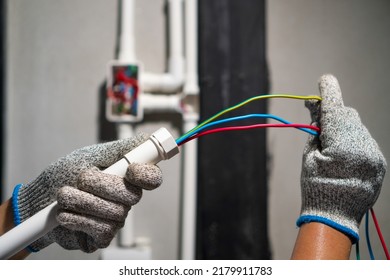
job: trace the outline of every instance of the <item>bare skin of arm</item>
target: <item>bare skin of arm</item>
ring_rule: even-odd
[[[344,234],[324,224],[313,222],[311,223],[303,224],[300,228],[291,259],[296,260],[349,260],[352,244],[351,240]]]
[[[11,200],[7,200],[7,201],[0,205],[0,236],[10,230],[14,227],[13,218],[12,208],[11,204]],[[25,259],[29,254],[28,250],[23,250],[21,251],[10,258],[15,260],[18,259]]]

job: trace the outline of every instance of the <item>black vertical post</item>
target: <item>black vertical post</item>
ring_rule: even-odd
[[[199,140],[199,154],[197,255],[197,259],[271,259],[267,230],[267,175],[266,130],[227,132],[205,136]],[[265,50],[265,0],[259,0],[199,0],[199,70],[201,90],[201,119],[204,120],[229,107],[256,95],[268,93],[268,77]],[[256,101],[227,116],[267,112],[267,101]]]

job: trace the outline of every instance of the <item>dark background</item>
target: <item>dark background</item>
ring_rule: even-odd
[[[199,159],[197,249],[197,259],[271,259],[267,228],[267,201],[266,130],[253,130],[238,133],[232,132],[210,135],[199,139]],[[201,95],[201,121],[206,119],[227,108],[256,95],[269,93],[265,46],[265,1],[253,0],[240,1],[228,0],[200,0],[199,5],[199,31],[199,60]],[[261,101],[249,105],[234,114],[245,114],[253,112],[267,113],[267,102]]]

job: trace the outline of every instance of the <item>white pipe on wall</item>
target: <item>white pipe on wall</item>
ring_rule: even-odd
[[[118,60],[122,62],[131,63],[136,63],[135,50],[135,27],[134,29],[135,21],[135,0],[122,0],[121,5],[121,32],[120,36],[119,49]]]
[[[184,70],[183,35],[183,0],[169,0],[169,45],[168,72],[161,74],[140,72],[140,82],[143,93],[139,97],[145,111],[150,113],[174,111],[183,113],[183,130],[188,131],[196,126],[198,121],[198,108],[197,103],[199,91],[197,61],[198,63],[197,47],[198,38],[197,21],[197,0],[186,0],[184,9],[186,21],[185,26],[186,66]],[[196,215],[197,180],[197,141],[193,140],[184,146],[182,181],[183,185],[183,209],[181,235],[180,254],[182,259],[195,259]],[[125,62],[136,62],[134,25],[134,0],[123,0],[122,13],[122,32],[119,59]],[[130,211],[129,218],[119,236],[119,244],[126,247],[134,244],[133,225],[133,218]],[[117,127],[119,138],[128,137],[134,135],[130,124],[122,124]],[[161,95],[161,93],[179,93],[183,86],[183,95],[178,94],[172,95]],[[183,112],[183,106],[187,107]],[[185,98],[191,96],[196,98]],[[151,93],[160,93],[159,95]]]
[[[120,230],[118,234],[118,245],[121,247],[131,247],[135,245],[134,222],[134,216],[133,211],[129,211],[129,212],[124,225]],[[133,124],[125,123],[118,123],[117,125],[117,129],[118,139],[124,139],[133,137],[135,134],[135,128]]]
[[[122,0],[121,5],[121,24],[120,43],[118,57],[119,62],[130,63],[136,63],[135,46],[135,0]],[[134,216],[133,211],[130,211],[126,219],[124,227],[119,231],[118,236],[118,246],[123,247],[130,247],[135,245],[134,222]],[[116,126],[119,139],[132,138],[135,134],[135,129],[133,123],[118,123]]]
[[[140,101],[142,102],[144,111],[147,112],[151,113],[156,112],[181,112],[181,101],[182,97],[178,94],[170,95],[162,95],[147,93],[143,93],[140,97]]]
[[[196,250],[196,220],[197,198],[197,140],[192,140],[184,145],[182,153],[183,153],[182,159],[183,163],[183,186],[182,205],[183,207],[182,212],[181,231],[180,258],[184,260],[194,260],[196,256],[195,254]],[[183,128],[186,132],[197,126],[198,116],[195,112],[194,114],[188,114],[185,116]]]
[[[196,220],[197,198],[197,141],[194,140],[185,144],[183,148],[183,197],[183,209],[181,225],[181,242],[180,249],[181,259],[188,260],[192,260],[196,258]],[[199,88],[198,77],[198,61],[197,48],[198,38],[197,34],[198,30],[197,13],[198,0],[186,0],[185,5],[186,30],[185,34],[186,42],[186,77],[184,89],[185,111],[183,117],[183,131],[188,131],[196,126],[199,118],[198,101]]]
[[[199,88],[198,75],[198,51],[197,53],[198,45],[198,0],[185,0],[185,17],[186,21],[185,28],[185,32],[186,64],[186,72],[184,90],[183,90],[186,95],[198,95],[200,90]]]
[[[174,93],[180,91],[184,80],[184,66],[183,43],[183,15],[182,8],[183,0],[169,0],[169,49],[168,68],[168,72],[162,74],[142,73],[141,78],[140,76],[142,89],[147,92],[168,93]]]

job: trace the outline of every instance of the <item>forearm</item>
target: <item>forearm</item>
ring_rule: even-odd
[[[303,224],[300,228],[291,259],[300,260],[307,260],[311,259],[324,260],[349,260],[352,243],[350,239],[344,234],[326,225],[319,223],[313,222],[311,223]]]
[[[4,234],[8,231],[12,229],[14,226],[12,210],[11,200],[7,200],[7,201],[0,205],[0,236]],[[23,250],[16,254],[12,257],[9,259],[22,259],[26,258],[29,254],[28,250]]]

